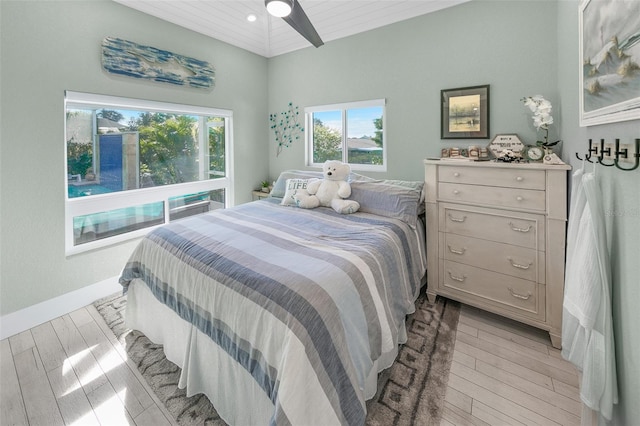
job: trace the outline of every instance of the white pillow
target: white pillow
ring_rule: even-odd
[[[298,193],[303,192],[308,195],[307,189],[307,185],[310,179],[291,178],[286,180],[285,191],[284,195],[280,204],[290,206],[297,206],[296,199],[293,197]]]

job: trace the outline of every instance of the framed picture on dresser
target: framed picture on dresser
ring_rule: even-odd
[[[489,127],[489,85],[482,85],[480,86],[466,87],[441,90],[441,139],[488,139],[490,134]]]

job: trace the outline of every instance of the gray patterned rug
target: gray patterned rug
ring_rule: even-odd
[[[439,297],[435,304],[429,303],[423,291],[416,302],[416,312],[407,318],[408,342],[401,347],[394,365],[380,374],[378,394],[367,403],[367,425],[439,425],[443,403],[446,390],[459,314],[459,304]],[[180,369],[165,358],[161,345],[156,345],[139,332],[128,330],[124,324],[126,296],[116,295],[94,302],[96,307],[151,387],[180,425],[196,425],[219,426],[226,425],[207,398],[201,394],[187,398],[184,390],[177,388]]]

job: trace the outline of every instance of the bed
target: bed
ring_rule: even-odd
[[[163,345],[166,357],[182,369],[179,386],[190,395],[204,393],[228,424],[323,424],[363,425],[366,418],[366,400],[376,395],[378,373],[393,364],[400,344],[406,342],[405,317],[412,312],[426,273],[425,231],[421,219],[422,182],[352,180],[352,197],[361,203],[361,212],[342,216],[329,208],[303,209],[286,205],[286,181],[293,178],[308,178],[309,173],[283,172],[269,198],[172,222],[151,232],[136,247],[119,278],[128,296],[126,319],[129,328],[141,331],[152,341]]]

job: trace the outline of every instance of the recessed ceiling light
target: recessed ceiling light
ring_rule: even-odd
[[[248,14],[246,18],[247,20],[247,21],[251,22],[255,22],[257,20],[257,16],[254,14],[249,14],[249,16]]]

